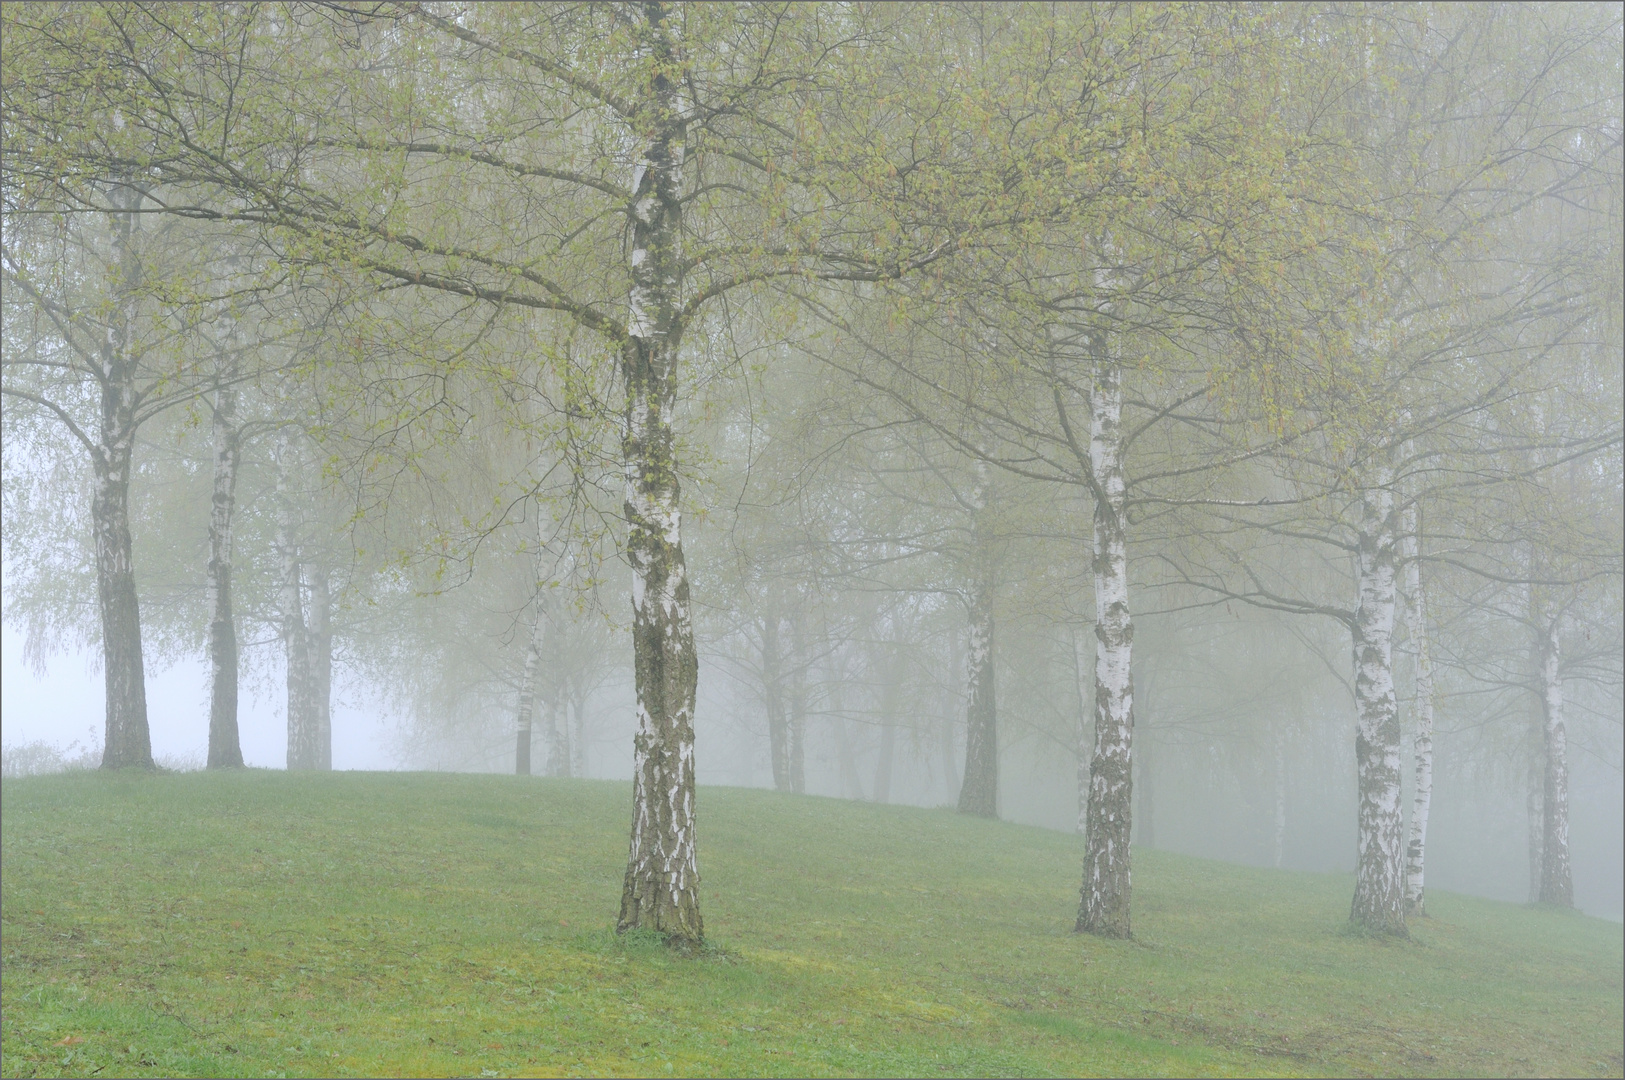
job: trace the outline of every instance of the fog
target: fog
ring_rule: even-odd
[[[225,8],[184,27],[120,7],[145,38],[102,28],[97,8],[40,8],[8,51],[3,289],[4,737],[7,776],[60,770],[419,770],[632,780],[627,878],[618,925],[698,944],[706,785],[925,807],[1081,834],[1080,933],[1131,937],[1132,851],[1153,848],[1285,870],[1353,875],[1352,922],[1391,935],[1426,913],[1424,886],[1625,918],[1622,652],[1625,648],[1625,202],[1617,12],[1605,5],[1408,7],[873,6],[787,6],[490,5],[443,19],[438,8]],[[83,90],[80,73],[150,71],[174,70]]]

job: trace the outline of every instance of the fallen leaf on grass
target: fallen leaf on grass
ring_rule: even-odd
[[[62,1046],[69,1046],[79,1044],[86,1041],[83,1037],[72,1035],[58,1041],[53,1045]]]

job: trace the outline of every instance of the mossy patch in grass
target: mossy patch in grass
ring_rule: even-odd
[[[1375,940],[1345,933],[1349,878],[1243,868],[1155,852],[1136,853],[1136,940],[1106,941],[1071,934],[1082,845],[1074,837],[953,814],[736,789],[699,791],[707,948],[679,956],[653,936],[613,933],[624,864],[629,786],[600,782],[415,774],[246,773],[47,777],[5,783],[0,854],[4,1010],[0,1014],[0,1071],[7,1075],[684,1075],[1620,1074],[1622,1030],[1621,927],[1574,914],[1437,894],[1409,940]]]

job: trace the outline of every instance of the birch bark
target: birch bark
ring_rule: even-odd
[[[1541,872],[1539,902],[1573,907],[1573,887],[1568,845],[1568,776],[1563,694],[1561,679],[1561,646],[1559,637],[1562,617],[1560,610],[1542,621],[1540,649],[1540,676],[1543,712],[1544,767],[1542,789],[1542,839],[1540,857]]]
[[[133,233],[142,195],[120,186],[108,196],[122,211],[112,215],[113,251],[118,279],[114,287],[115,300],[99,350],[100,407],[98,440],[92,454],[95,488],[91,510],[96,552],[98,605],[101,619],[105,689],[105,735],[101,768],[153,767],[144,685],[144,662],[129,520],[129,491],[136,424],[136,365],[132,356],[130,296],[140,283],[140,264],[133,247]]]
[[[227,360],[227,383],[216,389],[212,420],[212,431],[215,460],[209,536],[208,603],[211,613],[209,641],[210,673],[210,721],[207,766],[211,768],[243,767],[238,719],[239,657],[232,597],[232,554],[236,483],[240,453],[240,440],[236,419],[236,392],[229,383],[235,378],[234,361]]]
[[[1434,686],[1426,619],[1426,598],[1421,566],[1419,511],[1413,501],[1402,514],[1403,544],[1407,590],[1411,599],[1406,608],[1407,629],[1415,656],[1416,715],[1413,742],[1413,797],[1406,856],[1405,881],[1405,913],[1407,918],[1425,916],[1424,870],[1426,837],[1431,804],[1433,764]]]
[[[622,450],[626,487],[627,553],[632,572],[632,627],[637,713],[634,749],[634,808],[618,929],[648,928],[681,945],[703,941],[696,853],[693,722],[698,669],[680,528],[679,486],[672,416],[676,400],[682,266],[680,246],[682,173],[687,129],[678,85],[671,75],[679,68],[678,46],[662,5],[646,5],[643,33],[652,63],[644,109],[636,127],[646,135],[633,180],[628,334],[621,347],[621,367],[627,394]]]
[[[1094,342],[1094,372],[1091,399],[1090,465],[1095,489],[1093,564],[1096,644],[1094,730],[1086,829],[1086,850],[1077,931],[1122,938],[1130,937],[1133,701],[1131,662],[1133,627],[1130,614],[1126,568],[1125,478],[1121,457],[1121,414],[1123,397],[1121,369],[1100,334]]]
[[[1405,886],[1400,776],[1400,728],[1392,670],[1392,637],[1396,599],[1396,529],[1392,466],[1380,464],[1363,492],[1357,547],[1359,601],[1352,624],[1357,716],[1356,747],[1358,803],[1356,885],[1351,907],[1351,920],[1369,930],[1405,935],[1404,906]]]

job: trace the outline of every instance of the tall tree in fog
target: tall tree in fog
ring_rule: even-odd
[[[1405,527],[1417,499],[1462,485],[1473,487],[1516,474],[1515,441],[1496,417],[1527,392],[1536,367],[1586,317],[1575,301],[1573,259],[1531,227],[1541,198],[1558,196],[1597,152],[1573,141],[1583,117],[1562,89],[1563,65],[1594,32],[1583,19],[1532,28],[1518,12],[1458,8],[1447,23],[1390,11],[1360,22],[1372,32],[1348,39],[1365,71],[1345,118],[1361,168],[1344,186],[1355,193],[1345,228],[1360,241],[1300,269],[1320,283],[1299,291],[1332,299],[1334,317],[1310,307],[1304,317],[1317,328],[1298,360],[1310,379],[1297,394],[1319,431],[1275,457],[1299,510],[1236,511],[1231,520],[1260,522],[1288,542],[1319,541],[1347,555],[1353,604],[1313,598],[1264,567],[1267,544],[1250,541],[1224,557],[1244,569],[1250,585],[1227,593],[1281,609],[1336,617],[1350,630],[1354,652],[1359,855],[1351,919],[1373,930],[1404,934],[1407,874],[1401,784],[1400,716],[1394,682],[1393,641]],[[1491,70],[1500,73],[1491,97],[1482,82]],[[1420,882],[1420,833],[1412,870]]]
[[[1092,504],[1095,649],[1093,746],[1086,748],[1087,853],[1078,928],[1115,937],[1130,934],[1133,686],[1127,544],[1132,513],[1154,520],[1178,506],[1214,498],[1212,475],[1256,452],[1233,437],[1259,403],[1248,399],[1253,374],[1226,375],[1222,335],[1265,322],[1237,306],[1257,303],[1268,269],[1317,236],[1324,218],[1304,184],[1317,174],[1318,132],[1298,130],[1283,100],[1285,70],[1318,86],[1336,76],[1300,58],[1284,63],[1295,15],[1228,20],[1197,10],[1092,8],[1025,28],[1035,39],[997,74],[1004,81],[985,103],[997,136],[987,155],[1011,162],[1033,186],[1015,187],[1009,233],[990,235],[953,268],[949,289],[909,297],[922,315],[908,323],[908,338],[846,317],[840,325],[863,348],[841,365],[972,457],[1025,477],[1082,490]],[[1139,457],[1138,477],[1126,470],[1131,446]]]
[[[849,93],[816,134],[798,121],[832,97],[848,51],[863,45],[863,79],[891,79],[900,93],[917,86],[905,66],[919,40],[877,66],[875,48],[896,35],[896,14],[876,9],[671,7],[656,3],[621,8],[483,7],[455,21],[421,6],[364,15],[223,9],[169,22],[137,8],[32,9],[7,23],[14,45],[38,56],[38,87],[86,66],[140,73],[130,84],[96,88],[111,109],[140,119],[149,143],[112,152],[92,141],[69,141],[59,155],[79,175],[129,165],[196,191],[229,190],[234,202],[216,210],[197,198],[184,212],[259,225],[290,258],[340,263],[408,286],[475,298],[501,314],[520,308],[552,313],[594,336],[619,369],[623,397],[624,549],[633,571],[633,635],[640,712],[632,835],[619,926],[647,926],[680,941],[702,938],[694,844],[692,718],[697,667],[682,549],[674,422],[683,338],[715,298],[778,276],[896,277],[949,251],[943,234],[867,221],[841,194],[900,171],[885,166],[890,146],[921,149],[858,107],[878,98]],[[28,102],[28,117],[64,119],[77,105],[61,98]],[[500,99],[475,89],[495,82],[510,94]],[[76,191],[87,206],[106,202],[89,190]]]
[[[232,342],[212,349],[205,343],[223,328],[200,329],[200,323],[221,308],[201,294],[196,274],[208,272],[207,241],[181,222],[152,218],[150,188],[133,180],[111,180],[97,186],[104,214],[60,217],[60,199],[35,175],[7,183],[7,220],[4,265],[7,299],[4,395],[9,425],[23,422],[20,412],[33,411],[58,424],[89,458],[94,484],[91,515],[106,703],[103,767],[151,766],[140,610],[131,542],[131,490],[137,431],[168,410],[229,386],[254,366],[239,359],[243,346]],[[215,366],[225,356],[225,376]]]

